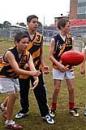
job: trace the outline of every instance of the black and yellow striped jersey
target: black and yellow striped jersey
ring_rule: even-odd
[[[58,35],[54,36],[55,44],[53,55],[54,55],[55,59],[59,61],[60,59],[61,54],[65,52],[66,51],[68,51],[72,49],[73,47],[72,37],[66,36],[65,41],[64,41],[60,35],[61,34],[56,34]]]
[[[4,76],[10,78],[16,78],[20,77],[18,76],[10,65],[8,61],[5,60],[5,55],[4,53],[3,60],[3,61],[0,67],[1,67],[0,72],[0,76]],[[30,54],[27,50],[24,54],[19,55],[19,54],[16,47],[10,49],[7,51],[11,51],[14,56],[16,61],[18,64],[20,68],[24,69],[25,64],[29,61]]]
[[[53,53],[54,58],[58,61],[60,61],[61,55],[66,51],[68,51],[72,49],[73,47],[73,43],[71,35],[67,35],[65,39],[65,42],[60,35],[61,34],[58,34],[54,36],[55,44],[55,45]],[[53,64],[53,67],[56,68],[56,66],[57,65]]]
[[[28,50],[32,56],[34,64],[36,69],[40,69],[39,68],[41,64],[41,56],[42,52],[40,51],[42,51],[43,37],[40,33],[36,32],[33,37],[33,39],[31,39],[28,32],[27,32],[30,40],[28,46]]]

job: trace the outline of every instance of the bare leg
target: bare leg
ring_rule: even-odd
[[[60,89],[61,84],[61,80],[54,80],[54,90],[52,98],[52,101],[51,110],[56,110],[57,99]]]
[[[7,106],[6,105],[7,109],[3,114],[3,115],[6,119],[7,120],[11,120],[12,118],[13,113],[13,109],[15,102],[16,98],[16,94],[9,94],[9,96],[7,98],[7,103],[5,102]]]

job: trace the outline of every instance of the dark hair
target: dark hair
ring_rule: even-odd
[[[25,32],[20,32],[22,31],[18,32],[17,32],[14,38],[14,42],[19,42],[22,38],[26,38],[27,37],[28,39],[28,34]]]
[[[59,28],[57,29],[61,29],[62,26],[64,28],[67,23],[68,21],[69,23],[69,20],[65,18],[60,18],[62,19],[59,19],[57,27]]]
[[[30,22],[33,18],[37,18],[37,19],[39,18],[35,15],[29,15],[27,18],[27,22]]]

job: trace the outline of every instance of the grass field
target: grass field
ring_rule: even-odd
[[[40,114],[37,103],[36,102],[33,92],[31,90],[30,93],[29,97],[30,103],[30,110],[28,114],[30,114],[24,119],[17,120],[15,121],[23,125],[24,125],[24,130],[40,130],[38,129],[45,130],[86,130],[86,117],[84,117],[83,113],[84,109],[84,105],[86,102],[86,77],[81,75],[80,76],[80,71],[78,66],[76,69],[75,67],[75,73],[76,77],[75,82],[75,89],[76,93],[75,95],[76,99],[76,103],[79,108],[80,116],[78,117],[72,117],[69,115],[68,108],[68,93],[67,88],[65,82],[62,83],[62,85],[58,100],[59,104],[57,111],[57,114],[55,118],[55,124],[53,125],[49,125],[45,123],[47,122],[43,122],[40,116]],[[51,71],[50,72],[49,74],[45,76],[45,79],[47,94],[48,103],[50,106],[51,100],[53,89],[53,83]],[[3,53],[7,48],[12,46],[14,44],[10,41],[1,41],[0,44],[0,54],[4,54]],[[51,69],[51,64],[49,60],[48,59],[48,46],[44,46],[44,54],[46,63],[50,66],[50,71]],[[19,99],[17,99],[14,110],[14,114],[19,111],[20,108]],[[2,118],[1,113],[0,114],[0,130],[5,130],[4,126],[4,122]],[[0,102],[2,102],[6,95],[1,95],[0,93]]]

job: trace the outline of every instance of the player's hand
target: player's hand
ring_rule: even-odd
[[[44,74],[48,74],[49,72],[49,67],[48,66],[44,66],[42,70]]]
[[[57,63],[57,69],[62,72],[64,72],[68,70],[69,70],[69,65],[65,65],[65,67],[62,63],[62,61],[61,61]]]
[[[29,75],[34,76],[38,76],[42,73],[38,70],[34,71],[31,71],[30,70]]]
[[[65,72],[69,70],[69,65],[64,66],[62,63],[59,67],[59,69],[61,72]]]
[[[38,77],[34,77],[35,81],[34,79],[33,87],[31,87],[31,90],[34,90],[38,84],[39,80],[39,78]]]

